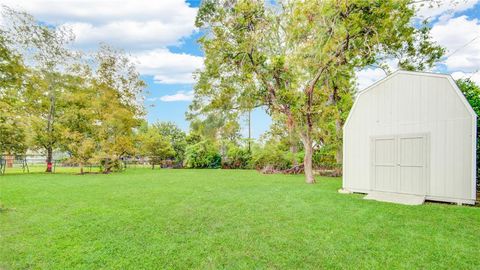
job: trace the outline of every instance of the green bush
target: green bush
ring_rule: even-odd
[[[327,166],[335,166],[337,165],[336,160],[336,149],[334,146],[327,145],[313,152],[313,165],[314,167]]]
[[[102,171],[102,172],[107,173],[113,172],[117,172],[121,171],[125,169],[124,164],[121,159],[115,158],[105,158],[100,160],[100,167]]]
[[[252,156],[248,149],[244,149],[239,147],[233,146],[231,147],[230,147],[225,158],[222,163],[222,168],[229,169],[246,169],[251,168],[251,164]]]
[[[189,146],[186,148],[184,164],[185,168],[221,168],[221,157],[218,151],[216,146],[211,141],[205,140]]]
[[[255,169],[262,169],[267,167],[271,167],[277,170],[283,170],[287,169],[292,168],[294,157],[300,165],[303,161],[303,157],[300,152],[295,156],[290,152],[282,150],[275,145],[268,145],[263,148],[259,148],[255,149],[253,155],[252,160],[252,164]]]

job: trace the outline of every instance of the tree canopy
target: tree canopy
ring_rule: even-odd
[[[75,39],[69,28],[53,27],[40,23],[33,17],[26,13],[3,7],[2,11],[5,21],[0,30],[0,56],[1,60],[0,83],[0,154],[22,155],[29,149],[43,151],[47,157],[47,173],[52,171],[53,151],[58,150],[68,152],[72,162],[79,164],[81,168],[90,161],[108,160],[115,161],[126,155],[135,153],[134,133],[144,115],[143,96],[144,83],[128,55],[107,45],[101,45],[99,50],[91,54],[72,50],[68,45]],[[32,131],[27,134],[26,129]]]
[[[264,106],[270,115],[283,119],[288,127],[300,137],[305,151],[304,166],[307,183],[314,183],[312,164],[314,133],[321,127],[325,134],[327,119],[333,116],[328,111],[331,105],[345,104],[345,100],[351,100],[351,91],[355,70],[383,61],[391,57],[401,57],[400,66],[418,69],[430,67],[444,51],[430,40],[427,26],[417,30],[411,23],[416,11],[408,0],[371,1],[290,1],[268,4],[259,0],[241,0],[237,1],[207,0],[202,3],[195,24],[202,29],[204,34],[199,40],[205,52],[205,69],[199,73],[194,102],[206,113],[216,111]],[[332,118],[341,127],[341,117],[350,108],[337,109]],[[415,59],[423,59],[420,66]]]

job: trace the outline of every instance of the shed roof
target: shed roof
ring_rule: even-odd
[[[476,118],[477,116],[475,112],[465,97],[452,77],[448,74],[443,74],[439,73],[410,71],[398,70],[374,83],[358,93],[357,97],[348,116],[344,125],[344,129],[348,124],[351,116],[354,112],[359,99],[367,92],[371,91],[373,89],[378,85],[384,83],[394,77],[400,74],[403,74],[419,76],[427,76],[441,78],[445,78],[450,84],[468,111],[472,116]]]

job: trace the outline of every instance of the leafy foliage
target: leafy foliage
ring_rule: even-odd
[[[182,162],[184,158],[185,152],[187,146],[186,135],[184,131],[180,129],[177,125],[172,122],[158,122],[153,124],[151,128],[163,136],[164,139],[169,141],[175,153],[173,157],[177,162]]]
[[[5,19],[1,29],[0,44],[1,71],[0,78],[0,140],[5,141],[0,144],[0,152],[23,153],[28,149],[43,150],[47,156],[47,163],[52,164],[53,151],[60,150],[69,153],[71,162],[83,165],[91,161],[104,162],[106,170],[110,170],[110,164],[121,164],[119,160],[125,156],[135,154],[134,131],[140,124],[144,111],[141,95],[145,85],[130,58],[123,52],[104,45],[93,56],[81,54],[70,49],[69,44],[75,39],[69,29],[64,27],[53,27],[40,23],[27,13],[19,12],[4,6],[1,11]],[[51,166],[47,166],[47,171],[51,172]],[[33,132],[26,133],[27,128]],[[24,66],[23,61],[29,65]]]
[[[194,103],[200,113],[241,110],[264,105],[272,118],[283,118],[287,127],[301,138],[305,152],[304,163],[307,183],[313,183],[312,160],[314,140],[328,141],[331,119],[334,119],[337,138],[341,131],[342,117],[349,108],[348,103],[341,103],[350,99],[354,70],[381,62],[384,58],[408,55],[404,59],[415,57],[429,59],[418,66],[406,60],[401,63],[405,66],[428,67],[444,52],[428,39],[428,26],[418,30],[410,23],[416,12],[407,0],[371,1],[285,1],[273,6],[258,0],[227,1],[223,0],[208,0],[203,2],[197,17],[196,25],[204,30],[204,35],[198,40],[205,52],[205,68],[199,73]]]
[[[271,168],[277,170],[283,170],[291,168],[295,160],[297,163],[301,163],[302,159],[301,155],[304,153],[300,152],[295,154],[285,149],[285,146],[280,143],[268,142],[265,146],[255,145],[253,149],[252,162],[252,167],[258,170],[266,168]]]
[[[476,85],[472,80],[468,79],[460,79],[456,81],[456,82],[462,92],[465,96],[468,101],[477,115],[478,117],[480,114],[480,86]],[[476,165],[477,171],[477,190],[480,190],[480,122],[477,118],[477,143],[476,147],[477,151],[477,155],[476,159],[477,163]]]
[[[226,156],[222,161],[222,168],[231,169],[247,169],[251,168],[251,162],[252,156],[251,152],[247,149],[243,147],[240,147],[233,145],[228,148]]]
[[[155,129],[150,129],[144,134],[140,135],[141,145],[141,153],[147,157],[148,157],[151,164],[153,169],[155,164],[159,164],[166,159],[170,159],[174,158],[176,153],[169,140]]]
[[[213,142],[209,140],[203,140],[193,145],[189,145],[186,149],[184,164],[185,168],[221,168],[221,156],[218,151],[217,148]]]
[[[25,71],[22,61],[21,56],[16,54],[9,49],[7,45],[8,41],[3,35],[0,35],[0,156],[3,154],[24,154],[27,148],[27,139],[26,132],[27,124],[25,120],[24,110],[18,110],[22,103],[22,98],[23,92],[18,90],[21,86],[23,82],[23,78]]]

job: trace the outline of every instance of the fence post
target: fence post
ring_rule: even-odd
[[[28,174],[29,172],[29,168],[26,156],[24,158],[24,165],[26,168]]]
[[[2,157],[4,156],[0,156],[0,175],[1,175],[5,174],[6,160]]]

